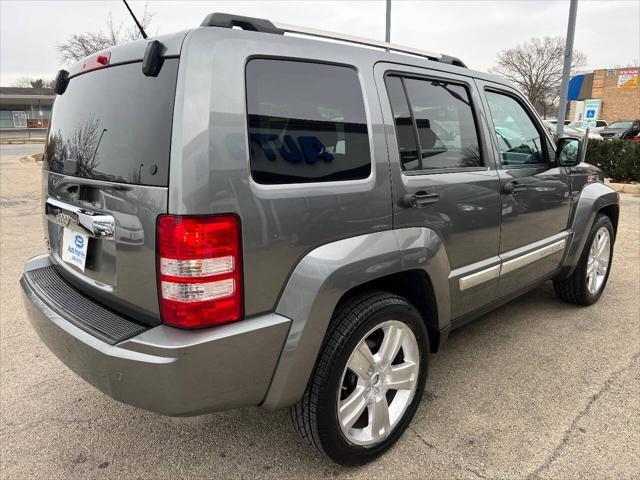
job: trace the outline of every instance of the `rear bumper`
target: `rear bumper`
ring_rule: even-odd
[[[79,376],[114,399],[141,408],[172,416],[186,416],[246,406],[259,405],[265,396],[290,325],[290,320],[279,315],[269,314],[214,328],[199,330],[183,330],[160,325],[114,345],[107,343],[70,322],[51,305],[51,300],[23,276],[21,283],[29,320],[41,339],[54,354]],[[25,272],[50,265],[47,254],[30,260],[25,267]]]

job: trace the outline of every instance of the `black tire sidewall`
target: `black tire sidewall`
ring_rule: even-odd
[[[323,448],[328,456],[338,463],[345,465],[358,465],[368,462],[384,452],[395,443],[407,427],[414,415],[423,393],[427,375],[428,363],[428,340],[427,333],[423,320],[415,309],[403,299],[396,297],[399,302],[384,306],[369,315],[364,316],[345,338],[337,351],[328,377],[318,393],[318,418],[323,420],[317,429]],[[343,434],[338,421],[337,406],[337,395],[341,386],[342,376],[349,357],[365,334],[379,324],[391,319],[401,321],[410,327],[416,338],[420,354],[420,369],[418,375],[418,384],[411,403],[407,408],[402,418],[388,437],[378,444],[370,446],[361,446],[350,443]]]

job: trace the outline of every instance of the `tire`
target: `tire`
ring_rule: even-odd
[[[374,291],[356,297],[339,307],[334,314],[305,392],[301,400],[290,409],[290,418],[295,429],[307,445],[341,465],[350,466],[367,463],[385,452],[397,441],[409,424],[421,399],[426,381],[428,364],[428,339],[426,327],[420,313],[404,298],[384,292]],[[349,405],[361,406],[364,402],[366,407],[350,409]],[[397,350],[388,346],[401,343]],[[389,387],[395,379],[397,389]],[[385,422],[384,405],[388,405]],[[369,362],[362,362],[367,357]]]
[[[565,279],[554,279],[553,284],[556,295],[561,299],[569,303],[586,306],[591,305],[598,301],[606,286],[611,268],[613,256],[614,232],[611,220],[606,215],[598,214],[590,231],[584,249],[576,267],[571,276]],[[604,250],[607,254],[606,270],[603,276],[599,275],[595,283],[589,283],[595,274],[601,271],[603,260],[594,263],[591,257],[596,239],[599,234],[605,231],[608,236],[608,244]],[[596,271],[591,270],[595,265]]]

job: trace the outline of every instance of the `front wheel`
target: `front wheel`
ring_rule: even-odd
[[[596,302],[603,293],[609,276],[613,254],[614,232],[610,218],[601,214],[597,216],[586,243],[585,248],[573,273],[569,278],[561,280],[554,280],[554,289],[558,297],[567,302],[582,305],[590,305]]]
[[[426,328],[418,311],[402,297],[382,292],[373,292],[358,297],[343,305],[335,314],[312,376],[302,399],[291,408],[291,419],[295,428],[308,445],[342,465],[358,465],[370,461],[390,448],[406,429],[414,414],[423,392],[427,370],[428,341]]]

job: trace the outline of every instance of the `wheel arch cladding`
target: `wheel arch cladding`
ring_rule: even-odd
[[[600,209],[597,213],[599,214],[603,214],[610,218],[613,226],[614,232],[614,237],[617,236],[617,232],[619,217],[619,204],[608,204]]]
[[[318,247],[305,256],[298,264],[289,278],[276,309],[277,313],[291,319],[292,323],[268,392],[262,406],[269,408],[279,408],[293,404],[302,397],[332,316],[340,300],[351,291],[371,282],[391,284],[381,279],[399,274],[411,271],[423,271],[432,286],[432,300],[436,305],[436,310],[426,318],[432,328],[440,330],[450,322],[449,261],[440,237],[432,230],[425,228],[408,228],[371,233],[334,242]]]
[[[609,187],[601,183],[593,183],[585,186],[582,190],[575,206],[571,223],[570,228],[573,233],[570,244],[567,249],[567,252],[563,261],[563,266],[568,268],[565,274],[570,275],[575,267],[584,248],[589,233],[598,213],[602,213],[608,216],[611,220],[614,227],[614,235],[616,235],[619,215],[619,194]]]
[[[336,308],[337,309],[344,303],[349,301],[361,293],[377,290],[394,294],[404,298],[418,310],[422,317],[429,335],[429,344],[431,353],[437,352],[440,342],[440,330],[436,300],[432,282],[427,272],[421,269],[412,269],[390,274],[359,285],[346,292],[340,299]]]

